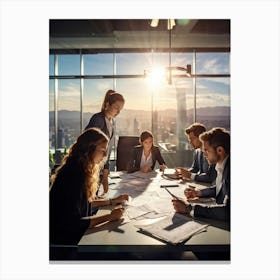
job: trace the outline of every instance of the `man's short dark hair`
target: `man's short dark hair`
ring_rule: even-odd
[[[229,131],[225,130],[226,129],[219,127],[217,127],[203,133],[199,136],[200,141],[204,141],[209,143],[209,145],[215,148],[219,146],[222,146],[227,154],[231,153],[230,152],[230,135]]]
[[[185,129],[185,134],[188,135],[192,132],[193,132],[193,134],[197,137],[199,137],[199,135],[206,131],[206,127],[202,124],[197,122],[195,123],[194,123]]]

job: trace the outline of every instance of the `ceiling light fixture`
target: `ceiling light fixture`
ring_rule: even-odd
[[[159,19],[152,19],[150,26],[153,27],[157,27],[159,22]]]
[[[166,66],[168,84],[172,85],[172,71],[184,71],[187,77],[191,77],[191,66],[190,64],[186,65],[186,68],[183,67],[171,66],[171,38],[171,31],[176,24],[176,23],[174,19],[168,19],[167,22],[167,28],[169,32],[169,65],[167,68]],[[152,20],[150,24],[151,27],[157,27],[159,22],[159,19],[152,19]],[[146,77],[148,73],[145,69],[144,72],[144,77]]]
[[[173,29],[173,28],[176,24],[174,19],[168,19],[167,22],[167,29],[169,30]],[[151,23],[150,24],[151,27],[157,27],[159,23],[159,19],[152,19]]]

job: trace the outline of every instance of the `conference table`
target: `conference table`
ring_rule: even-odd
[[[135,172],[130,174],[123,172],[111,172],[109,180],[109,191],[106,198],[113,198],[123,194],[128,194],[129,198],[128,202],[124,204],[125,212],[122,220],[102,224],[86,231],[78,244],[78,251],[80,259],[91,260],[119,260],[123,261],[142,260],[178,260],[203,260],[230,261],[230,223],[215,220],[192,218],[191,219],[205,225],[204,229],[192,235],[181,242],[176,244],[169,242],[142,230],[142,226],[152,225],[168,216],[176,215],[172,202],[172,196],[166,190],[164,186],[173,194],[179,198],[185,200],[184,191],[187,187],[193,187],[200,189],[209,187],[209,185],[176,179],[172,179],[164,175],[158,170],[148,173]],[[107,206],[98,209],[97,215],[109,213],[113,207]]]

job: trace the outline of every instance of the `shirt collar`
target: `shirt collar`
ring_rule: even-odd
[[[221,172],[223,171],[227,160],[229,156],[227,155],[223,161],[222,163],[216,163],[216,164],[215,168],[218,173],[218,171]]]

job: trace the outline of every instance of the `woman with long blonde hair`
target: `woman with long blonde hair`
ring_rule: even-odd
[[[64,158],[61,165],[56,171],[52,180],[52,184],[50,190],[50,243],[55,244],[77,244],[84,233],[86,229],[107,221],[119,220],[124,212],[124,208],[113,209],[110,214],[99,216],[95,216],[91,215],[91,208],[107,205],[111,205],[117,203],[121,203],[128,199],[128,195],[122,195],[116,198],[107,200],[96,200],[96,193],[98,188],[100,167],[105,164],[108,141],[108,137],[99,129],[95,128],[89,128],[82,133],[71,147],[68,154]]]

